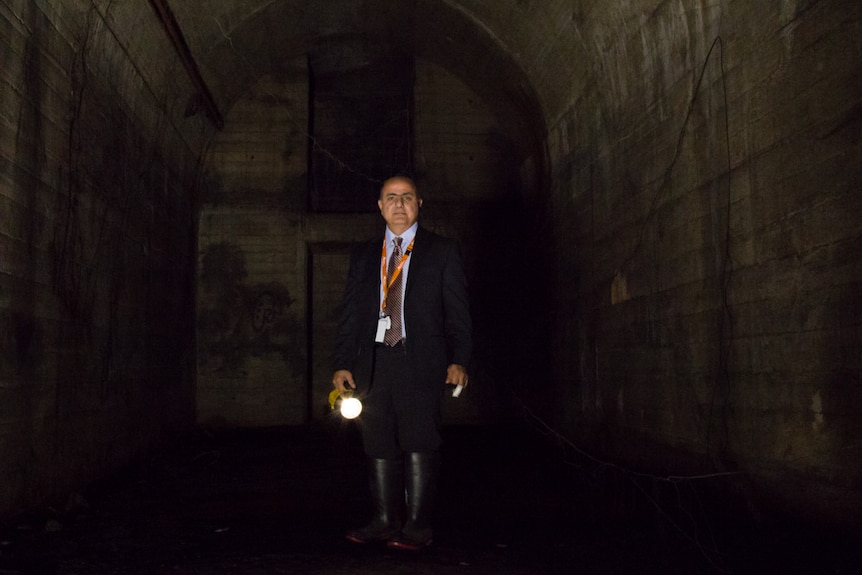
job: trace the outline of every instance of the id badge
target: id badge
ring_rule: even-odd
[[[386,317],[379,318],[375,340],[376,343],[383,343],[385,334],[387,330],[391,327],[391,318],[388,316],[384,316]]]

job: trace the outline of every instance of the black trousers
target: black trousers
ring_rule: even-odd
[[[371,458],[391,459],[400,458],[404,452],[426,452],[439,450],[442,440],[440,429],[441,423],[441,406],[444,382],[431,386],[417,378],[406,354],[404,344],[391,348],[381,345],[375,347],[374,368],[370,390],[364,399],[360,425],[365,453]]]

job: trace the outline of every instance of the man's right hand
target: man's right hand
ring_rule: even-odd
[[[356,386],[351,372],[347,370],[338,370],[333,375],[332,382],[333,386],[341,392],[345,392],[346,388],[345,384],[350,386],[349,387],[355,390]]]

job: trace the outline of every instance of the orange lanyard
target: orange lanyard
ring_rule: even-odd
[[[387,243],[385,238],[382,246],[381,263],[381,273],[384,296],[381,306],[381,311],[385,312],[389,289],[393,283],[400,274],[407,260],[412,252],[413,245],[415,241],[415,235],[400,260],[396,268],[393,273],[391,278],[388,278],[387,249]]]

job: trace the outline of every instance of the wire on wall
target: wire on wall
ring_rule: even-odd
[[[282,107],[290,123],[310,144],[309,152],[317,152],[323,155],[340,169],[350,173],[359,178],[378,185],[383,183],[382,179],[371,175],[345,161],[325,146],[312,134],[308,131],[307,126],[297,121],[290,112],[289,106],[274,92],[264,87],[263,78],[254,63],[239,50],[234,43],[232,37],[216,17],[212,16],[222,36],[227,42],[233,52],[244,64],[245,68],[254,80],[256,86],[262,87],[265,94],[270,97],[275,105]],[[411,130],[408,116],[408,125],[404,128],[409,134]]]
[[[724,572],[720,551],[710,529],[698,525],[698,515],[707,521],[703,514],[682,506],[681,488],[709,481],[722,480],[745,476],[744,472],[728,471],[723,461],[727,440],[727,402],[730,391],[729,357],[733,338],[733,316],[730,304],[730,290],[733,268],[731,249],[731,205],[732,199],[731,172],[732,166],[729,123],[729,110],[722,38],[718,36],[712,41],[696,80],[683,122],[679,130],[672,158],[660,176],[644,184],[645,189],[659,183],[651,199],[648,211],[640,227],[637,243],[617,268],[618,272],[625,269],[635,258],[643,246],[647,228],[653,220],[660,199],[670,186],[674,170],[681,156],[687,130],[693,114],[708,65],[717,53],[719,60],[724,110],[724,124],[726,167],[726,191],[724,242],[719,275],[720,303],[718,329],[718,350],[716,372],[709,399],[709,406],[705,424],[705,448],[707,455],[716,471],[704,474],[663,476],[635,471],[618,464],[600,459],[578,445],[550,425],[531,409],[508,383],[504,384],[514,403],[538,430],[575,456],[575,462],[565,455],[566,462],[582,470],[591,470],[585,475],[595,483],[602,474],[612,472],[621,477],[678,533],[696,547],[715,570]],[[675,519],[665,507],[665,503],[642,487],[645,481],[669,485],[677,495],[679,512],[690,522],[688,528]],[[718,403],[721,403],[721,421],[724,437],[714,458],[712,434]],[[507,382],[508,378],[496,373],[495,381]],[[601,376],[596,365],[595,377],[597,384]],[[589,217],[594,218],[592,202]]]

